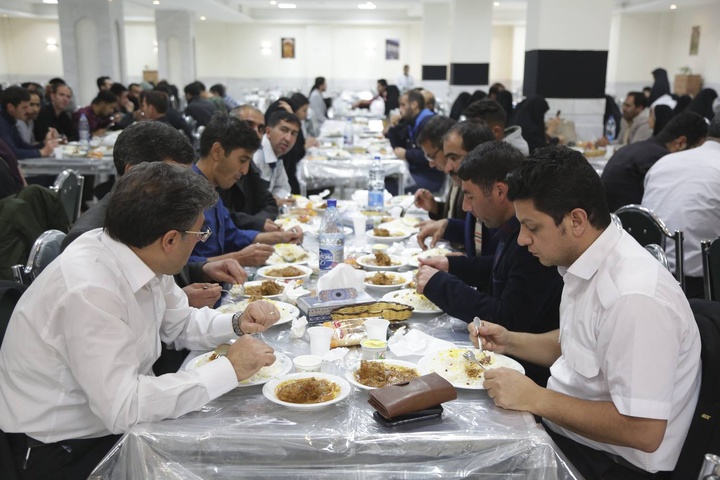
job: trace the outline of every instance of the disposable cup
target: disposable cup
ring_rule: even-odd
[[[63,148],[62,146],[58,146],[53,149],[53,154],[54,158],[58,159],[62,159],[63,157]]]
[[[376,318],[372,318],[364,321],[365,330],[367,339],[372,340],[378,340],[387,341],[387,330],[389,325],[389,321],[384,319]]]
[[[353,228],[354,232],[355,244],[359,246],[365,245],[366,241],[366,237],[365,236],[367,224],[366,223],[367,220],[365,216],[361,214],[357,214],[352,216]]]
[[[310,351],[311,355],[317,355],[321,357],[330,350],[330,341],[335,329],[322,326],[315,326],[307,329],[310,341]]]
[[[361,358],[364,360],[372,360],[385,359],[387,350],[387,342],[383,340],[376,340],[366,339],[361,342]]]
[[[293,361],[294,365],[297,372],[316,372],[320,371],[322,362],[322,358],[317,355],[302,355],[297,357]]]

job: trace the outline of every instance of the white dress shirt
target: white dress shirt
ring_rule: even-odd
[[[154,377],[151,367],[161,353],[161,340],[181,348],[208,350],[235,337],[229,316],[207,308],[197,309],[189,307],[186,295],[174,282],[171,276],[157,275],[128,247],[113,240],[100,229],[94,229],[81,236],[37,278],[21,298],[13,313],[0,352],[0,428],[6,432],[24,433],[42,442],[51,443],[66,439],[90,438],[122,433],[134,424],[178,417],[237,387],[237,379],[232,366],[225,357],[192,371]]]
[[[720,233],[720,142],[709,140],[699,147],[666,155],[651,167],[645,177],[642,204],[652,210],[666,225],[671,232],[682,229],[684,236],[684,275],[694,277],[702,277],[703,273],[702,266],[701,241],[715,239]],[[674,241],[668,240],[665,245],[670,267],[675,269],[675,250]]]
[[[552,366],[547,388],[584,400],[613,402],[620,414],[636,417],[668,420],[666,432],[659,449],[652,453],[593,441],[550,422],[549,427],[579,443],[620,456],[641,469],[651,472],[673,470],[688,431],[698,398],[701,374],[699,333],[687,300],[672,275],[628,234],[611,224],[589,248],[567,269],[559,268],[565,284],[560,304],[560,339],[562,354]]]
[[[271,193],[277,197],[284,198],[291,194],[291,188],[284,165],[283,160],[276,157],[270,141],[266,135],[264,135],[261,142],[261,148],[256,151],[253,158],[253,161],[260,171],[261,178],[271,183],[268,188]]]
[[[398,77],[396,81],[396,85],[401,92],[404,92],[413,88],[414,86],[414,80],[411,74],[405,75],[403,74]]]

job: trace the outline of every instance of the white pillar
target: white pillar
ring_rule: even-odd
[[[452,0],[450,7],[450,43],[451,47],[449,73],[450,89],[454,98],[460,91],[472,91],[479,88],[486,88],[489,83],[489,66],[491,54],[493,5],[493,0]]]
[[[421,83],[423,87],[435,93],[436,97],[444,97],[448,95],[449,80],[448,75],[448,68],[450,61],[450,5],[446,3],[424,3],[423,8],[423,18],[422,27],[423,31],[422,52],[422,70]]]
[[[603,132],[602,122],[605,109],[605,91],[607,63],[613,4],[613,0],[535,0],[528,2],[525,65],[523,94],[529,97],[538,95],[546,97],[550,107],[548,117],[561,111],[562,117],[574,121],[579,139],[588,140],[601,136]]]
[[[57,4],[60,29],[60,41],[63,58],[63,78],[73,89],[78,105],[86,105],[97,95],[96,79],[101,76],[110,76],[114,81],[126,83],[124,26],[123,15],[123,0],[106,1],[88,0],[63,0]]]
[[[156,31],[158,46],[158,67],[160,79],[166,79],[169,83],[177,85],[181,92],[184,86],[196,80],[195,41],[195,17],[193,13],[188,11],[162,10],[156,10]]]

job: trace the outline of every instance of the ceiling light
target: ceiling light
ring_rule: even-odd
[[[496,7],[500,6],[500,3],[498,2],[494,2],[493,6],[494,5]]]
[[[358,4],[358,9],[365,9],[369,10],[376,9],[376,5],[373,3],[369,1],[363,4]]]
[[[296,4],[292,3],[280,3],[276,6],[279,8],[284,9],[294,9],[296,8]]]
[[[677,5],[673,4],[671,6],[670,4],[670,9],[673,10],[677,9]]]
[[[56,51],[58,47],[58,43],[56,39],[52,38],[47,38],[46,41],[47,50],[50,51]]]
[[[206,19],[206,16],[200,16],[200,20],[203,21],[207,20]]]
[[[270,3],[270,5],[277,5],[277,1],[276,0],[272,0],[268,3]]]
[[[160,3],[160,1],[158,0],[154,0],[153,3],[153,5],[159,5]]]
[[[58,0],[43,0],[43,3],[48,4],[58,4]]]

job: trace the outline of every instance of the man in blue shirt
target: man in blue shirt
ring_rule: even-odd
[[[228,189],[247,173],[255,151],[259,148],[260,142],[254,130],[245,122],[227,115],[215,115],[208,123],[200,139],[200,160],[192,168],[217,188]],[[288,231],[260,232],[252,230],[241,230],[236,227],[223,203],[220,199],[215,206],[205,211],[205,226],[210,228],[213,233],[207,241],[196,244],[189,261],[221,260],[229,258],[235,259],[243,266],[261,266],[273,252],[272,244],[281,243],[300,243],[302,239],[302,231],[298,228]]]

